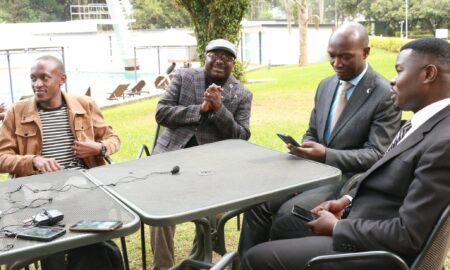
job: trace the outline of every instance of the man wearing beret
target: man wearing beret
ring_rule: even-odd
[[[252,93],[247,89],[231,74],[236,56],[236,47],[230,42],[223,39],[217,39],[209,42],[206,47],[205,64],[204,68],[182,68],[177,70],[170,84],[161,97],[157,106],[156,121],[165,128],[163,134],[159,137],[153,153],[157,154],[172,151],[227,139],[239,139],[248,140],[250,136],[249,122],[252,98]],[[151,243],[154,259],[153,257],[152,270],[163,270],[168,269],[174,265],[174,240],[175,226],[168,226],[164,227],[151,227]]]

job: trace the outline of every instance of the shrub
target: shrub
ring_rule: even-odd
[[[244,66],[242,62],[237,59],[236,59],[233,70],[233,75],[239,80],[243,83],[247,81],[246,80],[244,71]]]
[[[384,37],[370,36],[369,39],[369,44],[372,48],[373,47],[386,50],[392,52],[398,53],[403,45],[410,41],[409,39],[398,38],[390,37]]]

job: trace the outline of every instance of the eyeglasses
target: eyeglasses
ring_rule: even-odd
[[[235,59],[234,57],[226,54],[221,54],[219,55],[213,52],[210,52],[206,54],[212,61],[215,61],[219,59],[224,62],[229,64],[234,63]]]

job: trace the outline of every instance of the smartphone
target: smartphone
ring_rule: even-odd
[[[68,229],[71,231],[94,232],[104,232],[113,231],[122,226],[122,222],[121,221],[117,221],[95,220],[82,220],[73,225]]]
[[[52,240],[66,233],[66,232],[65,228],[57,227],[37,226],[35,227],[31,227],[23,228],[16,230],[13,234],[13,235],[17,235],[18,238],[30,240],[42,241],[47,242]]]
[[[312,212],[301,207],[296,205],[294,205],[291,213],[296,216],[307,222],[313,221],[314,220],[318,218],[319,216],[313,213]]]
[[[287,144],[291,144],[295,146],[299,147],[300,145],[296,140],[289,135],[282,133],[277,133],[278,137],[284,142]]]

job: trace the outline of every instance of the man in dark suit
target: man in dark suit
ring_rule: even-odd
[[[249,121],[252,97],[252,93],[248,90],[231,74],[236,56],[235,46],[227,40],[219,39],[210,42],[206,48],[205,68],[182,68],[176,71],[172,81],[162,96],[157,106],[156,119],[159,124],[167,128],[158,140],[153,153],[161,153],[228,139],[239,139],[248,140],[250,136]],[[157,270],[168,269],[174,265],[174,246],[173,239],[175,231],[175,225],[165,227],[151,227],[151,241],[154,258],[152,267]]]
[[[397,75],[391,82],[395,107],[416,113],[400,130],[385,155],[367,171],[355,192],[352,203],[347,197],[322,203],[312,210],[321,217],[306,224],[316,236],[268,242],[257,246],[247,252],[242,264],[242,270],[255,269],[301,269],[308,260],[317,255],[376,250],[385,250],[397,254],[410,264],[417,256],[442,212],[450,202],[450,164],[450,44],[446,41],[433,38],[412,41],[402,47],[396,63]],[[326,265],[325,269],[397,269],[395,265],[379,259],[370,261],[359,261],[352,263],[336,263],[332,265]],[[351,209],[347,218],[340,218],[344,208],[351,205]],[[301,220],[291,216],[291,225]]]
[[[395,108],[390,97],[389,84],[387,80],[373,70],[366,62],[370,49],[368,45],[368,34],[364,27],[357,23],[347,23],[338,28],[330,37],[328,48],[330,62],[336,74],[321,81],[318,87],[315,99],[315,105],[310,118],[309,127],[304,136],[301,146],[288,145],[289,150],[293,154],[337,167],[344,173],[344,179],[339,184],[329,185],[304,192],[288,200],[284,198],[263,204],[245,213],[239,248],[239,252],[241,256],[254,245],[270,240],[270,234],[277,233],[283,234],[288,232],[275,230],[277,225],[272,223],[272,215],[290,215],[293,204],[299,204],[308,210],[325,200],[337,198],[342,185],[354,174],[363,172],[370,168],[383,154],[399,129],[401,112]]]

